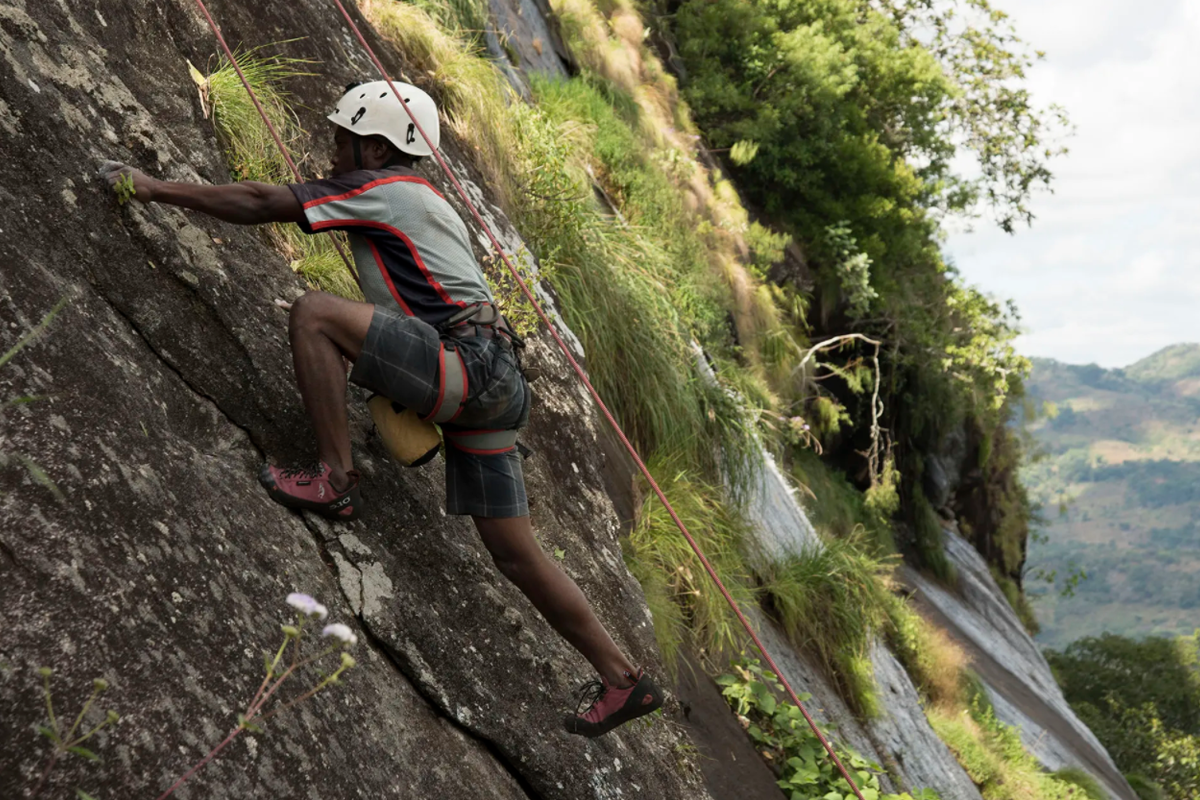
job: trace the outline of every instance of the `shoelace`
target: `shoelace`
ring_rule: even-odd
[[[608,687],[600,680],[592,680],[582,685],[578,691],[580,698],[576,710],[576,715],[581,716],[589,711],[602,699],[606,692]]]
[[[288,468],[280,470],[280,476],[284,478],[304,478],[313,479],[320,478],[324,473],[324,466],[319,462],[314,464],[302,465]]]

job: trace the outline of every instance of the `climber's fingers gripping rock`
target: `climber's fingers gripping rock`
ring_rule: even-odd
[[[101,164],[100,175],[111,191],[115,191],[120,199],[124,202],[131,198],[135,199],[144,204],[153,201],[153,188],[155,181],[141,171],[120,162],[106,160]]]

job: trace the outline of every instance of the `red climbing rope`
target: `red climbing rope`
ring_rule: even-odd
[[[783,686],[859,800],[865,800],[857,785],[769,653],[670,503],[564,341],[511,261],[497,238],[482,217],[441,155],[408,107],[381,62],[340,0],[332,0],[399,101],[465,205],[486,235],[518,285],[619,438],[724,597],[764,658]],[[242,81],[292,169],[296,172],[295,167],[247,81],[242,76]],[[241,70],[202,0],[196,0],[227,55],[241,77]]]
[[[303,182],[302,176],[284,144],[274,125],[266,113],[239,65],[235,56],[202,0],[197,0],[198,5],[220,45],[249,95],[250,99],[263,120],[286,163],[298,182]],[[356,281],[359,281],[357,271],[331,230],[327,234],[339,255]]]

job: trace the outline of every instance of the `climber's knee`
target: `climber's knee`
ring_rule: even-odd
[[[330,296],[321,292],[309,291],[294,302],[290,311],[289,332],[293,339],[298,335],[322,333],[322,323],[329,305],[324,301]]]
[[[311,291],[306,293],[293,303],[290,311],[289,336],[294,346],[298,338],[320,336],[332,341],[347,358],[356,360],[371,324],[375,308],[372,304],[352,301],[325,292]]]

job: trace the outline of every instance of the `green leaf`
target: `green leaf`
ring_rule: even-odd
[[[0,368],[9,361],[21,350],[37,338],[57,315],[67,303],[67,298],[64,297],[43,317],[41,321],[13,346],[0,357]]]
[[[565,557],[565,549],[560,548],[556,548],[553,550],[553,554],[556,559],[562,561]]]
[[[66,751],[91,761],[97,762],[101,760],[95,753],[81,746],[74,746],[66,748],[68,749]]]
[[[59,739],[58,735],[52,728],[42,725],[44,726],[38,726],[38,732],[52,741],[57,742]]]
[[[123,206],[131,200],[136,194],[136,189],[131,174],[125,172],[118,180],[113,187],[117,197],[119,205]]]
[[[25,467],[33,479],[51,492],[58,500],[63,501],[65,497],[54,481],[50,478],[38,464],[28,457],[19,453],[15,456]]]
[[[78,800],[95,800],[97,799],[82,790],[77,788],[76,792]]]
[[[762,711],[766,714],[773,714],[776,708],[777,701],[774,696],[768,693],[761,697],[760,698],[760,704]]]
[[[257,724],[246,719],[244,715],[239,714],[238,718],[239,726],[252,733],[262,733],[263,729]]]
[[[735,676],[728,674],[724,674],[716,679],[716,683],[721,686],[730,686],[738,682],[738,680]]]

